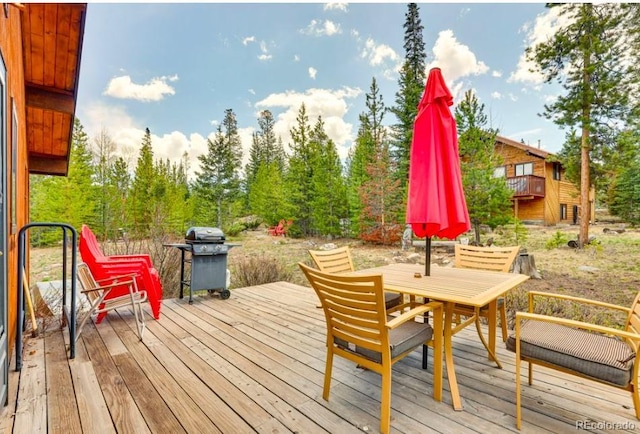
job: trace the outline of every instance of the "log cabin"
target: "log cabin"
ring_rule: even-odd
[[[566,179],[564,169],[560,161],[555,161],[554,154],[501,136],[497,136],[494,150],[496,154],[502,157],[502,165],[495,169],[494,175],[506,178],[507,184],[514,192],[512,198],[514,216],[525,223],[549,225],[564,224],[577,224],[581,216],[580,195],[579,187]],[[595,222],[595,190],[590,191],[590,204],[589,217],[591,222]]]
[[[67,176],[77,96],[86,8],[86,3],[3,3],[0,10],[0,371],[0,402],[6,404],[8,366],[16,333],[18,281],[17,237],[20,228],[29,222],[29,174],[40,174]]]

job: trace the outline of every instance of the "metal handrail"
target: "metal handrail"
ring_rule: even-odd
[[[75,359],[76,313],[76,286],[77,260],[77,242],[78,238],[77,231],[70,225],[65,223],[49,222],[34,222],[23,226],[19,231],[18,238],[18,269],[17,274],[18,278],[17,305],[18,310],[16,341],[16,371],[20,371],[22,367],[22,336],[24,325],[24,300],[22,288],[23,282],[23,275],[22,271],[25,265],[26,245],[25,235],[28,229],[35,227],[58,227],[62,229],[63,233],[63,255],[62,278],[62,309],[63,321],[69,326],[70,344],[70,359]],[[70,309],[67,309],[67,243],[68,233],[67,231],[71,232],[72,248],[71,265],[72,269]]]

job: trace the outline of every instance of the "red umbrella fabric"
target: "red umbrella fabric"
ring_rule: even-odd
[[[411,226],[417,237],[427,237],[427,253],[426,274],[429,275],[430,251],[430,238],[434,236],[453,239],[471,228],[461,177],[456,124],[449,107],[453,104],[453,98],[445,83],[440,68],[432,68],[429,73],[424,93],[418,107],[418,113],[414,122],[413,138],[410,156],[409,181],[406,220]]]

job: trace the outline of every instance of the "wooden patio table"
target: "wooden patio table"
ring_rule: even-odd
[[[431,267],[430,276],[424,276],[424,265],[402,263],[355,271],[354,274],[382,274],[385,290],[396,291],[414,297],[420,297],[443,302],[444,306],[444,348],[448,379],[451,391],[454,410],[463,410],[454,369],[452,349],[452,336],[468,325],[475,322],[475,316],[453,327],[453,306],[458,303],[474,307],[477,315],[481,307],[489,305],[489,340],[488,345],[480,333],[481,339],[489,354],[489,358],[495,361],[499,368],[503,368],[495,355],[496,341],[496,325],[497,299],[529,278],[529,276],[520,274],[457,268]]]

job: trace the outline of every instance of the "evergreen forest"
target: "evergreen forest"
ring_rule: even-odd
[[[425,85],[427,58],[418,4],[408,3],[404,26],[404,57],[394,101],[384,101],[374,76],[366,93],[366,110],[359,114],[358,132],[345,162],[340,159],[335,143],[329,138],[322,117],[310,119],[303,102],[299,108],[289,144],[274,133],[275,117],[269,110],[260,111],[245,167],[235,111],[228,107],[196,169],[188,167],[187,154],[178,162],[156,160],[150,129],[145,132],[135,164],[130,164],[119,153],[108,130],[89,138],[79,118],[75,121],[68,177],[30,176],[30,221],[62,221],[79,228],[86,223],[101,239],[119,239],[123,234],[140,239],[160,233],[182,237],[190,226],[216,226],[230,236],[263,223],[271,227],[281,220],[293,221],[288,236],[351,237],[374,243],[390,244],[400,241],[404,227],[409,159],[415,115]],[[638,62],[628,62],[640,56],[640,9],[637,5],[568,4],[547,6],[563,8],[573,24],[561,29],[550,41],[528,48],[526,54],[547,82],[561,82],[564,92],[541,113],[566,131],[566,141],[557,157],[563,164],[569,177],[588,197],[588,188],[596,186],[597,203],[630,223],[640,223],[640,74]],[[493,178],[493,170],[498,164],[492,148],[497,131],[489,124],[484,106],[469,89],[455,107],[464,188],[473,227],[478,237],[480,225],[497,226],[512,223],[510,193],[503,178]],[[46,244],[57,238],[44,232],[31,242]],[[588,240],[588,226],[581,229],[581,239]]]

